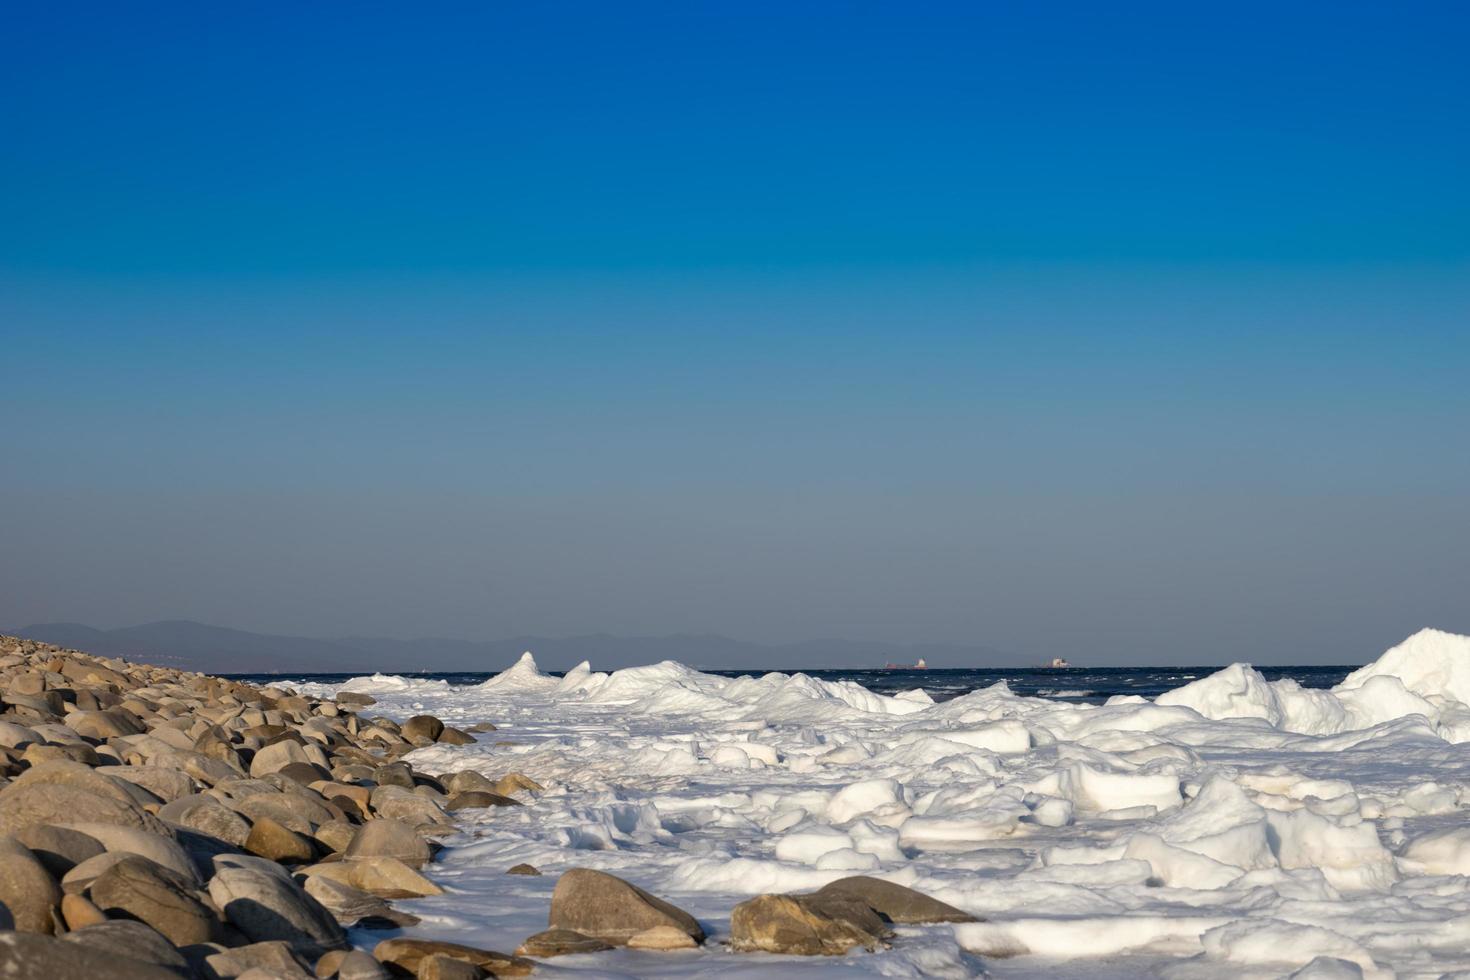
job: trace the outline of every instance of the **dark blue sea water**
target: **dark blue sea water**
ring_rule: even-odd
[[[1149,667],[991,668],[987,669],[935,668],[924,670],[892,669],[814,669],[803,672],[826,681],[849,680],[886,695],[922,686],[935,700],[946,700],[1004,681],[1016,694],[1048,697],[1071,702],[1101,703],[1113,695],[1140,695],[1149,698],[1220,670],[1217,666],[1161,668]],[[1256,668],[1269,680],[1291,678],[1308,688],[1327,688],[1339,683],[1355,666],[1270,666]],[[445,680],[454,685],[474,685],[494,676],[494,672],[402,672],[402,676]],[[291,675],[289,679],[327,683],[341,683],[359,674],[336,673]],[[289,680],[284,674],[238,674],[229,676],[261,684],[279,684]],[[764,673],[759,670],[711,670],[707,672],[732,677]]]

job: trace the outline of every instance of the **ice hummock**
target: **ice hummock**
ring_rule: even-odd
[[[583,864],[625,876],[697,914],[717,941],[701,953],[674,956],[626,951],[556,962],[566,976],[941,976],[1162,976],[1173,978],[1441,976],[1470,965],[1470,705],[1470,638],[1425,629],[1327,691],[1308,690],[1236,664],[1149,701],[1119,697],[1100,707],[1018,696],[1001,684],[935,705],[921,690],[892,697],[796,673],[726,678],[667,662],[601,674],[584,662],[561,678],[544,674],[529,654],[489,682],[469,687],[379,675],[346,685],[373,694],[390,717],[429,711],[450,722],[495,721],[494,744],[420,749],[412,758],[426,769],[524,772],[547,788],[529,807],[461,815],[465,828],[431,869],[454,893],[409,905],[425,921],[416,932],[503,948],[540,929],[557,871]],[[735,903],[761,891],[805,891],[849,874],[874,874],[924,891],[986,919],[974,925],[905,927],[889,951],[808,962],[721,953],[718,943]],[[508,880],[501,872],[521,860],[541,866],[545,878]]]

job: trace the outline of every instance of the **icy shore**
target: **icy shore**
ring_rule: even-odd
[[[912,887],[988,920],[979,924],[903,927],[890,951],[811,959],[725,952],[717,943],[690,953],[629,952],[559,958],[547,975],[724,977],[823,976],[1300,977],[1440,977],[1470,967],[1470,638],[1425,629],[1329,691],[1310,691],[1236,665],[1150,701],[1120,696],[1099,707],[1020,697],[999,685],[936,705],[922,690],[891,697],[794,673],[729,679],[668,662],[602,674],[583,664],[562,679],[542,674],[530,656],[477,687],[378,675],[334,686],[301,685],[307,693],[369,692],[390,717],[429,712],[454,725],[490,720],[500,728],[470,746],[421,748],[409,759],[429,771],[523,772],[547,787],[532,807],[471,811],[431,874],[449,893],[412,904],[427,933],[502,949],[543,927],[554,873],[575,865],[607,869],[692,911],[719,940],[735,903],[762,892],[807,890],[850,874],[871,873]],[[519,861],[541,867],[543,879],[504,876]]]

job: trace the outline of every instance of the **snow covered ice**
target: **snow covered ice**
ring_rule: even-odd
[[[1092,706],[1016,696],[1002,684],[937,704],[920,690],[893,697],[792,673],[725,679],[669,662],[604,674],[582,664],[562,678],[543,674],[530,656],[478,687],[379,675],[337,686],[300,685],[310,693],[367,692],[390,718],[429,712],[452,724],[495,723],[473,746],[420,748],[409,759],[430,772],[473,768],[493,777],[519,770],[547,788],[526,807],[461,812],[461,829],[429,872],[448,894],[404,904],[425,920],[413,933],[508,949],[543,927],[557,873],[579,865],[616,873],[693,913],[712,934],[702,950],[661,953],[625,950],[555,959],[541,974],[574,977],[913,977],[1418,978],[1470,972],[1470,637],[1425,629],[1326,692],[1274,681],[1239,663],[1150,701],[1130,695]],[[809,890],[852,874],[874,874],[917,889],[984,919],[974,924],[899,927],[891,949],[834,959],[730,952],[720,945],[736,903],[763,892]],[[503,875],[521,861],[541,868],[544,878]]]

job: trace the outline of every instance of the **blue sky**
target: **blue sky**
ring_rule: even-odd
[[[1470,519],[1470,126],[1469,14],[1462,5],[924,5],[381,5],[60,5],[10,10],[0,45],[0,332],[8,370],[0,446],[13,468],[0,494],[0,545],[16,557],[0,575],[0,624],[69,618],[106,626],[174,616],[303,633],[720,632],[769,641],[824,636],[990,643],[1026,657],[1060,653],[1096,662],[1361,659],[1423,624],[1468,631]]]

